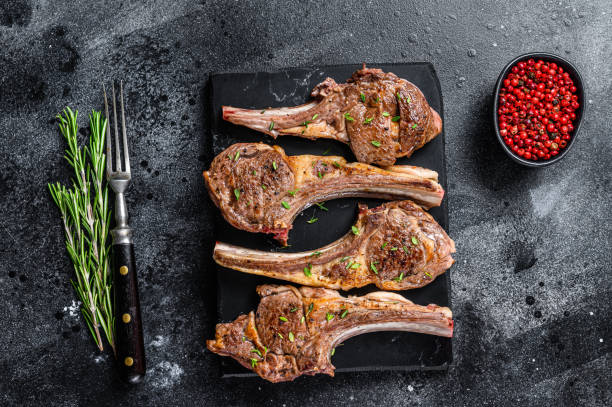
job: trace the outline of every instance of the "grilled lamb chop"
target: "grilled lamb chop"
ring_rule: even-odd
[[[373,283],[382,290],[405,290],[425,286],[447,270],[454,262],[451,254],[455,252],[454,242],[431,216],[411,201],[395,201],[370,209],[360,204],[357,222],[347,234],[338,240],[318,250],[299,253],[275,253],[248,249],[218,242],[215,247],[213,257],[217,263],[223,266],[251,274],[257,274],[305,285],[347,290]]]
[[[358,161],[384,166],[393,165],[398,157],[409,156],[440,133],[442,128],[441,118],[428,104],[423,94],[414,84],[398,77],[392,73],[386,73],[379,69],[366,68],[364,63],[363,69],[359,70],[344,84],[338,84],[330,77],[315,87],[311,94],[315,100],[309,103],[294,107],[252,110],[223,106],[223,118],[235,124],[242,125],[270,135],[275,138],[280,135],[293,135],[311,139],[322,138],[330,138],[349,144]]]
[[[229,147],[214,159],[209,170],[203,173],[211,197],[226,220],[236,228],[248,231],[274,234],[276,239],[285,245],[294,219],[302,210],[318,202],[340,197],[374,197],[392,200],[397,199],[412,199],[427,208],[440,205],[444,192],[437,182],[437,173],[420,167],[404,166],[393,166],[383,169],[360,163],[348,163],[342,157],[305,155],[297,156],[287,156],[282,148],[261,143],[239,143]]]
[[[332,290],[319,288],[264,285],[257,288],[258,294],[262,297],[256,313],[252,311],[247,315],[241,315],[234,322],[217,324],[215,340],[207,340],[207,349],[223,356],[229,356],[270,382],[290,381],[302,375],[327,374],[333,377],[335,369],[330,360],[332,350],[339,344],[356,335],[378,331],[408,331],[448,337],[452,337],[453,327],[452,313],[449,308],[432,305],[424,306],[416,305],[399,294],[384,292],[371,293],[361,297],[344,297]]]

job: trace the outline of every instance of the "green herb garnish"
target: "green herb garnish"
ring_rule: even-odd
[[[320,172],[322,171],[318,171],[318,178],[322,179],[323,177],[322,173]]]
[[[394,122],[396,122],[400,120],[400,116],[398,115],[396,116],[394,116],[391,120]]]
[[[234,161],[237,161],[240,156],[240,152],[238,151],[237,151],[234,158]]]
[[[365,103],[366,99],[365,95],[364,93],[360,93],[360,97],[362,102]]]
[[[307,221],[307,223],[312,224],[318,221],[318,218],[312,217],[311,219]]]
[[[417,128],[417,124],[415,122],[412,126],[412,129],[416,129]]]
[[[258,359],[252,358],[250,359],[252,368],[255,368],[257,364],[258,361],[256,360]]]
[[[370,269],[376,274],[378,274],[378,270],[376,266],[375,267],[375,263],[378,263],[376,262],[372,262],[370,265]]]
[[[337,162],[335,161],[334,160],[333,164],[335,167],[339,169],[343,167]]]
[[[312,118],[313,122],[319,115],[318,113],[316,114],[314,114]]]
[[[315,303],[310,303],[307,311],[306,315],[307,317],[312,310],[313,310],[314,304]]]
[[[385,242],[381,245],[381,249],[384,250],[388,243],[389,242]]]
[[[334,317],[334,315],[328,312],[326,314],[326,319],[327,321],[331,321]]]
[[[257,349],[253,349],[252,348],[251,353],[255,353],[259,355],[261,357],[262,357],[262,353]]]
[[[279,319],[280,320],[284,322],[287,322],[288,320],[286,317],[282,316],[280,316]]]
[[[382,113],[383,116],[386,117],[390,116],[390,113],[389,113],[385,111],[385,112]]]
[[[372,122],[373,118],[368,118],[364,119],[364,124],[370,124]]]
[[[266,185],[262,184],[261,186],[264,191],[267,189]]]
[[[353,265],[352,263],[351,269],[359,269],[360,265],[361,267],[360,263],[354,263]]]
[[[321,255],[323,253],[320,251],[316,251],[314,252],[310,255],[311,257],[316,256],[317,256],[317,257]]]
[[[310,277],[311,277],[312,273],[311,274],[312,265],[310,263],[305,267],[304,267],[303,271],[305,276]]]
[[[252,176],[253,174],[254,176],[258,174],[257,173],[256,170],[253,170],[252,172]]]
[[[328,149],[324,151],[322,155],[324,155],[324,156],[328,154],[330,152],[330,148],[328,148]]]
[[[290,205],[285,201],[281,201],[281,205],[286,209],[290,209]]]
[[[239,200],[240,199],[240,195],[241,193],[240,189],[234,189],[234,194],[236,198],[236,200]]]
[[[354,121],[354,118],[350,116],[351,115],[347,112],[343,114],[345,115],[344,116],[345,120],[350,121],[350,122]]]
[[[419,244],[419,240],[414,236],[412,238],[411,236],[411,241],[415,246]]]
[[[330,354],[330,356],[334,356],[335,352],[335,349],[337,348],[333,348]]]
[[[272,164],[274,170],[276,171],[278,167],[276,162],[274,160]]]
[[[353,225],[351,228],[354,235],[359,235],[360,231],[359,232],[359,228],[357,228],[357,227]]]
[[[431,274],[429,272],[425,272],[425,275],[430,278],[432,278]]]
[[[379,141],[373,140],[372,139],[371,144],[374,145],[376,147],[380,147],[381,145],[381,143]]]
[[[272,131],[274,127],[275,123],[274,125],[274,121],[271,121],[269,126],[269,130]]]
[[[288,337],[290,342],[294,342],[294,334],[291,332],[289,332]]]
[[[404,245],[402,248],[405,253],[409,253],[408,248]]]
[[[396,280],[394,281],[401,282],[403,280],[404,274],[402,271],[399,276],[393,279]]]
[[[329,209],[324,206],[325,202],[321,202],[323,203],[315,203],[321,210],[328,211],[328,210]]]
[[[298,308],[296,307],[293,308],[289,311],[292,313],[296,311],[297,311]]]
[[[277,332],[278,337],[282,339],[284,339],[283,335],[279,332]]]
[[[397,247],[393,247],[389,250],[393,251],[397,251],[399,249]]]
[[[293,195],[294,197],[296,193],[299,192],[299,189],[294,189],[296,190],[288,191],[288,193],[289,195],[293,197]]]
[[[340,319],[344,319],[348,313],[348,309],[345,309],[340,316]]]

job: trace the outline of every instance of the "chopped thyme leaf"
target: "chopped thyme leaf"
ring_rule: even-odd
[[[262,184],[262,189],[265,190],[267,189],[266,185]]]
[[[296,193],[299,192],[299,189],[294,189],[296,190],[288,191],[289,195],[293,197],[293,195],[294,197]]]
[[[276,162],[274,160],[272,164],[274,170],[276,171],[278,167]]]
[[[312,224],[318,221],[318,218],[312,217],[311,219],[307,221],[307,223]]]
[[[293,308],[289,311],[292,313],[296,311],[297,311],[298,308],[296,307]]]
[[[391,120],[394,122],[396,122],[400,120],[400,116],[398,115],[396,116],[394,116]]]
[[[405,253],[409,253],[408,248],[404,245],[402,248]]]
[[[331,321],[334,317],[334,315],[328,312],[326,314],[326,319],[327,321]]]
[[[313,122],[306,120],[308,121],[303,122],[302,125],[306,127],[307,128],[308,128],[308,124],[312,123]]]
[[[352,260],[351,260],[347,263],[346,268],[347,269],[348,269],[353,265],[354,261]]]
[[[347,256],[342,258],[341,257],[340,262],[343,262],[349,259],[351,257]]]
[[[312,118],[313,122],[319,115],[318,113],[316,114],[314,114]]]
[[[246,337],[244,336],[242,336],[242,342],[245,342],[246,341]]]
[[[370,265],[370,269],[376,274],[378,274],[378,269],[376,267],[374,262],[373,261]]]
[[[294,334],[291,332],[289,332],[288,337],[290,342],[294,342]]]
[[[419,241],[414,235],[411,239],[412,242],[415,246],[419,244]]]
[[[252,175],[256,176],[257,174],[256,170],[253,170],[252,173]]]
[[[406,103],[411,103],[411,97],[408,95],[405,99]]]
[[[324,206],[325,202],[321,202],[323,203],[315,203],[319,208],[325,211],[329,211],[327,210],[329,209]]]
[[[402,271],[399,276],[393,279],[396,280],[394,281],[401,282],[403,280],[404,274]]]
[[[238,151],[237,151],[234,158],[234,161],[237,161],[238,160],[240,156],[240,152]]]
[[[312,310],[313,310],[314,304],[315,303],[310,303],[307,311],[306,315],[307,317]]]
[[[340,314],[340,319],[344,319],[348,313],[348,309],[345,309],[341,315]]]
[[[322,179],[323,177],[322,173],[320,172],[322,171],[318,171],[318,178]]]
[[[365,118],[364,123],[364,124],[368,124],[372,122],[373,118]]]
[[[360,265],[361,267],[360,263],[354,263],[351,267],[351,269],[359,269]]]
[[[373,140],[372,139],[371,144],[376,147],[380,147],[381,145],[381,143],[379,141]]]
[[[342,168],[342,167],[338,162],[334,161],[333,164],[336,168]]]
[[[365,95],[364,93],[360,93],[360,97],[362,102],[365,103],[366,99]]]
[[[399,249],[397,247],[393,247],[389,250],[393,251],[397,251]]]
[[[236,198],[236,200],[239,200],[240,199],[240,195],[241,193],[240,189],[234,189],[234,194]]]
[[[286,209],[290,209],[290,205],[285,201],[281,201],[281,205]]]
[[[324,151],[322,155],[324,155],[324,156],[328,154],[330,150],[328,147],[328,149]]]
[[[279,338],[284,339],[283,335],[279,332],[277,334]]]
[[[333,348],[330,354],[330,356],[334,356],[335,352],[335,349],[337,348]]]
[[[317,256],[317,257],[321,255],[323,253],[320,251],[316,251],[314,252],[309,256],[313,257],[311,256]]]
[[[286,317],[282,316],[280,316],[279,319],[284,322],[287,322],[288,320]]]
[[[305,316],[302,316],[300,321],[301,323],[305,323]]]
[[[258,361],[256,360],[258,359],[252,358],[250,359],[252,368],[255,368],[257,364]]]
[[[274,121],[271,121],[269,126],[269,130],[272,131],[274,128]]]
[[[389,242],[384,242],[381,247],[382,250],[384,250],[388,243]]]
[[[429,272],[425,272],[425,275],[430,278],[432,278],[431,274]]]
[[[345,115],[344,116],[345,120],[350,121],[354,121],[354,118],[350,116],[351,115],[347,112],[343,114]]]
[[[257,349],[253,349],[252,348],[251,353],[255,353],[259,355],[261,357],[262,357],[262,353]]]
[[[375,100],[376,103],[379,103],[380,101],[380,99],[378,95]]]
[[[259,113],[262,114],[266,113],[265,112],[265,110],[263,110]]]
[[[359,235],[360,233],[359,228],[357,228],[357,227],[353,225],[351,228],[354,235]]]
[[[396,92],[396,96],[398,100],[401,100],[402,98],[399,93],[400,92]]]
[[[385,112],[382,113],[383,116],[386,117],[390,116],[390,113],[389,113],[385,111]]]
[[[416,129],[417,128],[417,124],[415,122],[412,126],[412,129]]]
[[[311,277],[312,273],[311,272],[312,266],[309,262],[306,267],[304,267],[303,271],[305,276],[310,277]]]

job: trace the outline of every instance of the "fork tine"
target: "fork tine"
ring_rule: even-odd
[[[104,103],[105,107],[106,127],[106,166],[107,176],[110,177],[112,170],[111,138],[110,133],[110,122],[109,111],[108,107],[107,96],[104,84],[103,85]]]
[[[115,95],[114,80],[112,86],[113,104],[114,122],[115,134],[114,132],[115,140],[115,156],[116,160],[115,169],[118,173],[122,171],[122,164],[121,160],[120,149],[118,125],[116,105],[116,97]]]
[[[130,163],[128,149],[128,145],[126,131],[126,127],[124,107],[123,94],[123,81],[120,81],[120,98],[121,110],[122,122],[123,144],[123,148],[125,164],[125,172],[130,173]]]

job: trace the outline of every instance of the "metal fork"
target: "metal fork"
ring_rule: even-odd
[[[105,113],[107,119],[106,134],[106,166],[107,180],[115,195],[115,228],[111,230],[113,251],[113,273],[115,300],[116,352],[120,373],[123,379],[130,383],[137,383],[143,380],[146,370],[146,366],[135,262],[134,249],[132,231],[128,224],[128,213],[124,195],[131,179],[130,163],[128,151],[123,96],[123,83],[120,82],[120,97],[123,162],[121,158],[115,89],[114,82],[112,86],[112,103],[114,122],[114,140],[115,158],[113,163],[112,142],[109,109],[105,87],[103,86]]]

